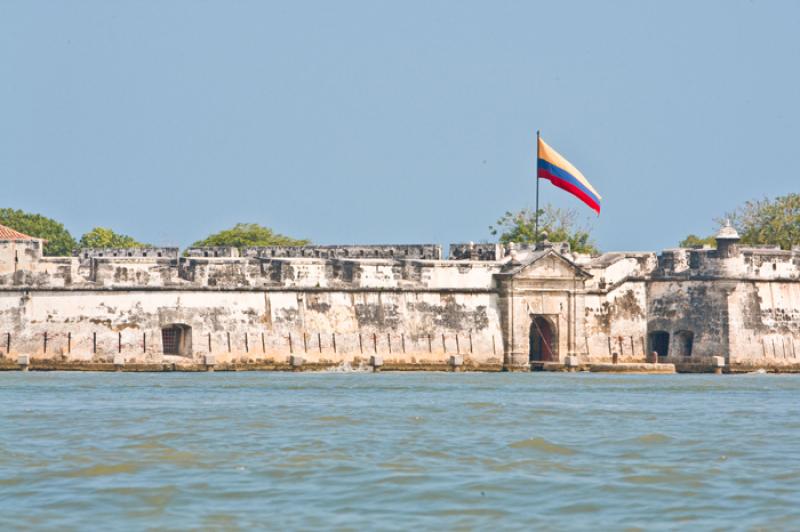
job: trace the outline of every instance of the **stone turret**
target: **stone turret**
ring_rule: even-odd
[[[739,249],[738,242],[740,241],[740,237],[736,229],[731,226],[730,220],[726,220],[726,224],[722,227],[716,236],[717,249],[718,257],[721,259],[731,258],[739,255]]]

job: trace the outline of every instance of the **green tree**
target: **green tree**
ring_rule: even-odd
[[[590,227],[578,225],[578,215],[575,210],[555,208],[549,204],[539,210],[539,232],[545,231],[550,242],[569,242],[572,252],[596,254],[600,253],[591,238]],[[489,228],[492,235],[499,235],[499,241],[505,244],[510,242],[521,243],[536,243],[535,226],[535,211],[530,209],[524,209],[516,213],[506,212],[494,225]]]
[[[148,244],[142,243],[130,236],[114,232],[111,228],[96,227],[81,236],[79,243],[80,247],[89,248],[123,248],[146,247],[152,247]]]
[[[220,231],[192,244],[192,247],[230,246],[239,248],[273,246],[301,246],[309,244],[309,240],[292,238],[274,232],[269,228],[253,223],[239,223],[232,228]]]
[[[773,200],[768,199],[748,201],[723,217],[714,221],[720,228],[727,220],[735,227],[741,238],[741,243],[747,245],[777,245],[784,249],[790,249],[794,245],[800,244],[800,194],[792,193],[778,197]],[[694,235],[690,235],[679,244],[683,247],[706,244],[716,245],[714,235],[703,239]]]
[[[9,208],[0,208],[0,223],[15,230],[30,236],[46,240],[43,251],[46,256],[68,256],[76,246],[75,240],[63,224],[39,214],[35,214]]]
[[[686,248],[697,247],[701,247],[707,245],[714,247],[716,246],[716,240],[714,236],[710,236],[703,238],[693,234],[690,234],[683,240],[679,243],[679,247]]]
[[[791,249],[793,245],[800,244],[800,194],[791,193],[784,196],[777,197],[773,200],[766,198],[762,200],[749,201],[725,216],[738,231],[741,238],[741,243],[755,245],[778,245],[783,249]]]

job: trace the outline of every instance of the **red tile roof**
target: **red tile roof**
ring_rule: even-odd
[[[8,227],[0,224],[0,240],[42,240],[37,238],[26,235]]]

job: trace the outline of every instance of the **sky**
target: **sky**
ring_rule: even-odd
[[[535,207],[535,131],[580,169],[603,198],[599,217],[575,198],[543,181],[540,202],[577,210],[602,250],[657,250],[674,246],[689,233],[712,234],[716,219],[745,201],[800,191],[800,1],[748,1],[393,1],[70,1],[0,0],[0,206],[40,213],[63,222],[76,238],[95,226],[109,227],[153,244],[183,246],[239,222],[261,223],[285,234],[323,244],[372,243],[437,243],[493,241],[488,228],[505,212]]]

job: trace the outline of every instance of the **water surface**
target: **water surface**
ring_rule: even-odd
[[[0,529],[123,529],[372,528],[539,528],[543,529],[664,528],[798,529],[800,525],[800,376],[740,375],[621,376],[592,374],[308,373],[8,373],[0,373]]]

